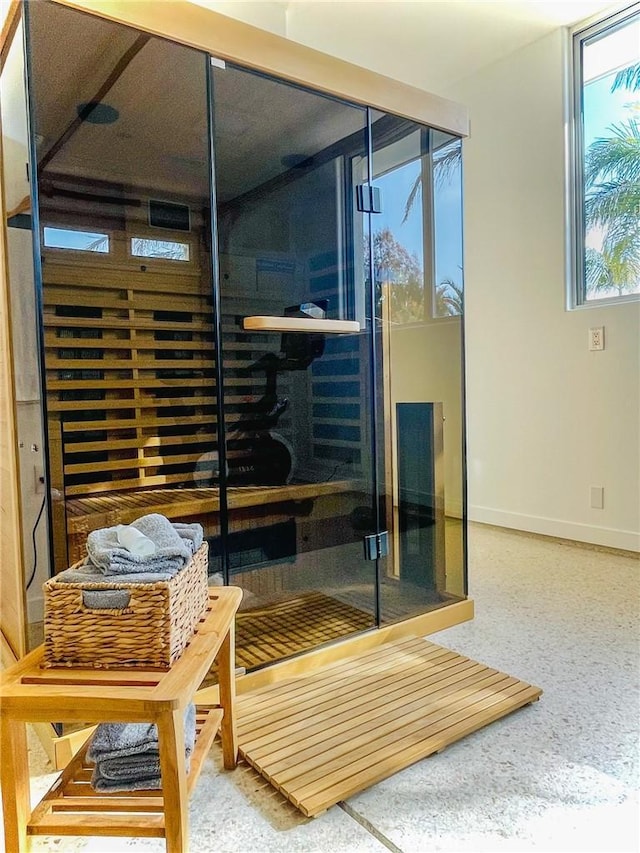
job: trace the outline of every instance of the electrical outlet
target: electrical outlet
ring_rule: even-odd
[[[604,350],[604,327],[591,327],[589,330],[589,351],[600,351]]]
[[[604,509],[604,488],[600,486],[590,486],[590,504],[591,508],[598,509]]]
[[[34,490],[35,494],[44,494],[45,490],[45,482],[44,471],[41,465],[34,465]]]

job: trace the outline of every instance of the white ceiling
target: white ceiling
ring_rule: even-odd
[[[245,0],[193,0],[199,4],[364,66],[381,70],[390,75],[436,92],[444,92],[451,85],[561,26],[572,25],[605,10],[618,9],[631,2],[615,4],[601,0],[292,0],[288,2]]]

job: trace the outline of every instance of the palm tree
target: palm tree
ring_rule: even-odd
[[[596,139],[588,148],[585,159],[585,224],[587,229],[600,229],[603,233],[601,250],[587,249],[585,253],[585,274],[587,293],[597,294],[637,292],[640,281],[640,128],[637,118],[633,117],[609,127],[609,136]],[[637,92],[640,88],[640,62],[617,73],[611,91],[625,87]]]
[[[462,161],[462,151],[461,140],[455,138],[433,154],[433,179],[436,187],[446,186],[457,173]],[[406,203],[402,223],[406,222],[416,201],[422,191],[422,171],[421,169],[410,190]]]
[[[616,74],[611,91],[613,92],[621,88],[625,88],[634,91],[640,90],[640,62],[639,62],[624,69]]]
[[[618,296],[630,292],[634,283],[640,278],[640,268],[638,261],[637,233],[628,235],[625,239],[610,246],[605,243],[601,251],[591,248],[587,249],[585,255],[585,274],[587,293],[606,295],[616,292]]]
[[[457,284],[450,278],[446,277],[435,287],[435,301],[434,312],[436,317],[453,316],[458,316],[463,314],[463,306],[464,296],[462,286]]]

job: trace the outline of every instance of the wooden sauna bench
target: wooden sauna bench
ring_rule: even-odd
[[[171,519],[180,519],[220,512],[219,487],[202,487],[183,489],[163,489],[67,499],[65,503],[69,558],[72,563],[82,559],[85,554],[86,535],[91,531],[120,524],[127,524],[148,513],[159,513]],[[252,486],[230,487],[227,491],[228,510],[262,507],[287,501],[302,501],[316,498],[323,495],[359,491],[359,483],[349,480],[337,480],[328,482],[305,484],[289,484],[277,486]]]

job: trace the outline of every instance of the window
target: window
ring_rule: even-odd
[[[137,237],[131,238],[131,254],[135,256],[149,258],[158,258],[188,262],[190,258],[190,244],[180,242]]]
[[[374,185],[381,190],[382,212],[372,216],[373,254],[376,278],[385,295],[390,321],[395,324],[420,323],[433,319],[454,317],[463,314],[462,245],[462,148],[460,139],[441,131],[425,128],[397,118],[390,133],[388,126],[379,130],[375,121],[372,128],[374,147]]]
[[[105,254],[109,252],[109,235],[104,233],[45,226],[43,230],[44,246],[51,248],[69,249],[76,251],[87,251]]]
[[[575,286],[572,303],[578,305],[633,298],[640,293],[640,14],[627,11],[576,32],[573,46],[574,72],[573,231],[573,278]]]

